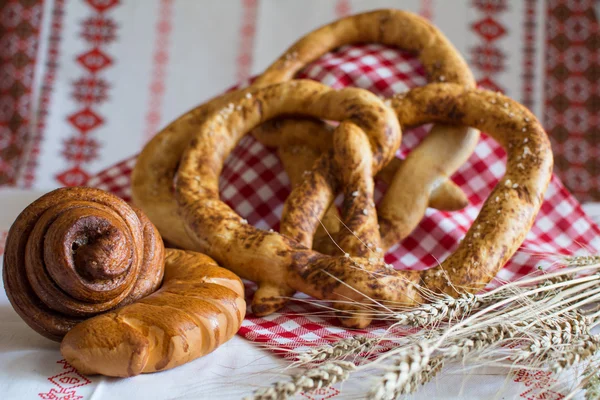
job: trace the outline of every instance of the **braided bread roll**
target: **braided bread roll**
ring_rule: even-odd
[[[155,227],[144,214],[113,195],[97,189],[77,187],[58,189],[43,196],[25,209],[11,227],[7,241],[3,272],[6,292],[14,308],[30,327],[52,340],[62,341],[61,351],[66,360],[82,373],[124,377],[170,369],[211,352],[237,332],[245,315],[244,287],[240,279],[233,273],[220,267],[204,254],[164,248],[162,240]]]
[[[166,248],[164,283],[158,291],[132,304],[82,322],[69,331],[61,343],[61,352],[67,361],[82,373],[124,377],[166,370],[183,364],[210,353],[220,345],[232,338],[238,330],[245,315],[244,287],[240,279],[233,273],[220,267],[210,258],[202,254]]]
[[[3,273],[4,284],[7,295],[15,310],[29,326],[45,337],[58,341],[76,324],[92,316],[133,302],[155,291],[160,284],[163,274],[164,247],[158,231],[145,215],[114,195],[92,188],[64,188],[48,193],[28,206],[17,218],[11,227],[6,242]]]

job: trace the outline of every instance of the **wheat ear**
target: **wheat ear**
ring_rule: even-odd
[[[557,374],[563,371],[569,367],[586,359],[594,355],[600,347],[600,335],[585,335],[570,345],[568,351],[562,350],[559,355],[550,365],[551,371]]]
[[[467,315],[473,310],[481,306],[484,302],[477,296],[469,293],[465,293],[456,298],[446,295],[441,299],[434,302],[422,305],[409,311],[396,313],[393,318],[398,325],[423,326],[427,326],[440,321],[447,320],[459,319]]]
[[[422,342],[407,348],[393,357],[393,364],[378,382],[374,385],[369,393],[368,399],[382,400],[395,399],[398,395],[411,389],[415,382],[428,366],[432,349],[428,346],[427,342]]]
[[[586,391],[585,396],[586,400],[595,400],[600,399],[600,373],[593,373],[587,377],[587,381],[582,388]]]
[[[355,336],[350,338],[342,339],[332,344],[315,347],[305,352],[301,353],[297,356],[297,363],[302,365],[327,361],[339,358],[343,358],[356,355],[370,350],[376,343],[380,339],[369,338],[362,336]]]
[[[314,368],[292,376],[290,381],[275,383],[272,387],[258,389],[253,395],[243,400],[284,400],[301,392],[308,392],[333,385],[338,382],[344,381],[348,378],[350,373],[356,369],[354,363],[346,361],[332,361],[318,366]]]

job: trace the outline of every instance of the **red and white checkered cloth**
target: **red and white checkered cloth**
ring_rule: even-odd
[[[451,253],[470,226],[487,196],[505,171],[505,153],[497,143],[483,135],[472,157],[452,178],[467,194],[471,204],[460,212],[445,212],[428,209],[425,217],[415,231],[401,243],[391,249],[385,259],[398,268],[423,269],[431,266]],[[289,182],[273,149],[266,148],[247,135],[233,152],[223,170],[221,182],[221,198],[252,224],[261,229],[278,229],[284,201],[289,193]],[[349,46],[325,56],[305,69],[299,77],[313,79],[336,88],[351,86],[361,87],[386,97],[426,83],[424,71],[419,62],[410,55],[378,45]],[[577,201],[566,190],[557,178],[553,178],[536,222],[523,245],[524,251],[519,251],[498,275],[500,280],[513,280],[531,272],[539,265],[538,253],[551,253],[600,252],[600,229],[585,215]],[[247,339],[292,348],[324,343],[335,338],[346,337],[358,333],[341,328],[335,318],[318,316],[321,308],[299,301],[293,302],[280,313],[260,318],[248,314],[239,333]],[[102,172],[88,181],[88,185],[107,190],[126,199],[130,200],[130,173],[136,161],[133,157]],[[424,127],[404,133],[400,155],[404,157],[410,149],[416,146],[427,131]],[[360,332],[375,335],[386,327],[379,325]],[[253,288],[249,285],[249,297]],[[377,191],[378,200],[382,190]]]

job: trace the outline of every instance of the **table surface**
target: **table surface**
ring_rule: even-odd
[[[86,400],[142,398],[171,399],[239,399],[251,393],[254,389],[284,377],[283,370],[286,364],[283,359],[249,341],[237,336],[207,356],[170,371],[127,379],[116,379],[100,377],[83,377],[63,363],[57,344],[40,336],[29,328],[18,316],[9,304],[4,291],[0,291],[0,320],[2,324],[0,331],[0,398]],[[464,371],[451,367],[429,384],[422,388],[413,398],[457,399],[522,398],[542,390],[559,398],[559,394],[567,389],[546,374],[536,374],[521,371],[509,378],[502,369],[484,368]],[[22,208],[41,195],[39,191],[0,190],[0,232],[5,232]],[[316,399],[361,398],[361,393],[365,393],[371,377],[366,374],[316,394],[299,395],[301,399]],[[600,204],[589,204],[584,207],[596,220],[600,220]]]

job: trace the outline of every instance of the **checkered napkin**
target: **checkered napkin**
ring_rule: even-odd
[[[388,252],[385,260],[398,268],[419,270],[432,266],[452,252],[472,223],[487,196],[505,171],[505,153],[497,143],[484,135],[469,161],[451,178],[467,193],[470,205],[460,212],[446,212],[428,209],[425,217],[411,235]],[[246,135],[233,152],[223,170],[220,187],[222,199],[252,224],[261,229],[278,229],[284,201],[290,192],[289,182],[273,149],[266,148],[251,137]],[[347,46],[325,56],[305,69],[299,77],[314,79],[335,88],[354,86],[364,88],[382,96],[387,97],[427,83],[422,66],[413,56],[378,45]],[[531,272],[539,265],[538,253],[555,253],[600,252],[600,230],[583,212],[579,204],[565,189],[557,178],[553,178],[536,222],[521,249],[497,276],[496,282],[513,280]],[[249,313],[239,333],[249,340],[268,343],[286,348],[296,348],[319,344],[356,334],[356,330],[346,330],[330,315],[322,316],[323,308],[305,302],[306,296],[300,295],[298,301],[294,301],[279,313],[259,318]],[[126,199],[130,199],[130,173],[136,161],[132,158],[105,170],[88,181],[88,185],[107,190]],[[404,157],[410,149],[414,148],[428,131],[426,126],[404,133],[399,156]],[[368,336],[383,332],[384,325],[377,325],[358,332]],[[250,298],[255,287],[248,283],[248,294]],[[377,199],[381,198],[381,187],[377,187]]]

